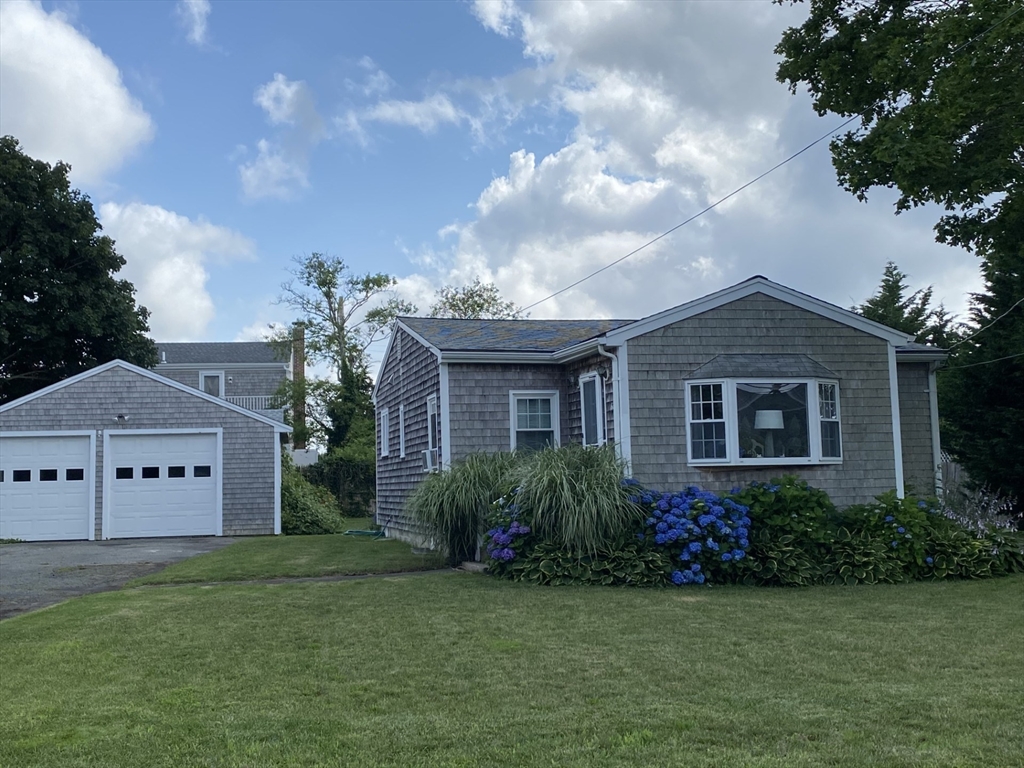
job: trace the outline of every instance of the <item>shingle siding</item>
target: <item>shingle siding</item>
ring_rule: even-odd
[[[719,491],[754,480],[764,480],[784,474],[795,474],[829,493],[835,503],[842,506],[865,501],[895,486],[896,481],[891,414],[887,341],[773,298],[758,293],[627,341],[632,468],[638,480],[653,487],[671,489],[693,484]],[[841,422],[844,460],[841,465],[777,467],[708,468],[688,466],[684,382],[696,368],[720,354],[804,354],[835,372],[839,378]]]
[[[115,420],[118,414],[129,415],[125,430],[223,427],[223,535],[249,535],[274,534],[275,489],[274,442],[279,438],[273,427],[136,373],[118,368],[113,368],[69,385],[0,414],[0,431],[95,430],[116,432],[119,428]],[[103,475],[102,436],[97,436],[96,537],[101,538]]]
[[[420,528],[405,510],[405,502],[412,490],[425,477],[422,451],[428,449],[427,397],[437,394],[439,412],[438,427],[444,406],[440,397],[439,363],[435,354],[401,329],[397,329],[386,358],[382,363],[378,376],[379,383],[376,399],[377,446],[377,487],[376,512],[378,524],[388,524],[389,532],[401,538],[414,539],[420,536]],[[380,414],[385,407],[389,413],[389,456],[380,456]],[[399,427],[399,405],[404,405],[405,437],[405,458],[400,456]],[[441,446],[443,455],[447,456],[448,446]]]
[[[267,368],[235,369],[225,370],[214,365],[185,369],[180,368],[168,369],[158,365],[154,370],[161,375],[196,389],[200,389],[200,372],[221,372],[224,376],[224,397],[247,396],[271,396],[276,394],[281,384],[288,376],[284,367]]]
[[[478,452],[508,451],[511,447],[510,391],[530,390],[559,391],[560,439],[565,443],[569,428],[567,407],[568,383],[567,372],[559,365],[458,364],[452,363],[449,368],[450,423],[453,461]]]
[[[936,470],[932,442],[928,363],[898,363],[897,367],[905,484],[908,491],[923,495],[930,495],[936,493]]]

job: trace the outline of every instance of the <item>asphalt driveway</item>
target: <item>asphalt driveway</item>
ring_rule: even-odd
[[[79,595],[117,589],[131,579],[158,571],[170,564],[232,544],[235,539],[222,537],[195,537],[189,538],[128,539],[106,541],[42,542],[0,545],[0,619],[48,606]]]

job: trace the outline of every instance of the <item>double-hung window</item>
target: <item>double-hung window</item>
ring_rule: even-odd
[[[400,458],[405,458],[406,449],[405,440],[405,425],[404,404],[399,404],[399,454]]]
[[[389,411],[385,407],[380,413],[380,453],[381,457],[385,457],[389,455]]]
[[[439,421],[437,395],[429,395],[426,402],[427,420],[427,449],[424,453],[424,471],[437,471],[440,467],[439,434]]]
[[[510,421],[511,449],[517,451],[542,449],[546,447],[557,447],[559,443],[559,400],[557,391],[510,391]]]
[[[686,383],[688,446],[689,463],[695,465],[769,465],[839,463],[842,459],[838,382],[812,379],[733,379],[714,381],[690,381]]]
[[[596,373],[589,373],[579,377],[582,430],[582,441],[584,446],[593,446],[602,445],[605,441],[605,419],[604,394],[601,377]]]

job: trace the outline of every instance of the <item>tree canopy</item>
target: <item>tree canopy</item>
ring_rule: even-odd
[[[945,349],[955,334],[952,327],[953,319],[941,304],[936,308],[930,307],[933,291],[932,285],[908,294],[907,275],[900,270],[894,262],[887,262],[879,288],[874,295],[853,309],[866,318],[915,336],[916,342],[933,344]]]
[[[12,400],[116,358],[148,368],[157,363],[156,345],[148,338],[148,310],[135,304],[133,284],[114,277],[125,263],[110,238],[103,235],[89,198],[69,185],[69,166],[59,162],[53,166],[25,155],[15,137],[0,137],[0,402]]]
[[[462,287],[445,285],[435,293],[435,302],[430,308],[430,317],[469,319],[519,319],[525,316],[523,310],[513,302],[502,299],[495,283],[482,283],[478,277],[473,283]]]
[[[776,76],[794,91],[805,84],[818,114],[862,115],[859,126],[831,143],[833,160],[841,186],[864,200],[871,186],[898,188],[897,211],[933,202],[947,210],[936,226],[938,240],[988,254],[995,236],[1020,214],[1024,192],[1024,11],[1011,0],[810,0],[808,19],[800,26],[786,30],[775,51],[783,57]]]

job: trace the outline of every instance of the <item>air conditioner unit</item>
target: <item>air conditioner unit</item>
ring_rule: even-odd
[[[424,462],[424,472],[433,472],[438,470],[438,453],[436,449],[428,449],[423,451],[422,451]]]

